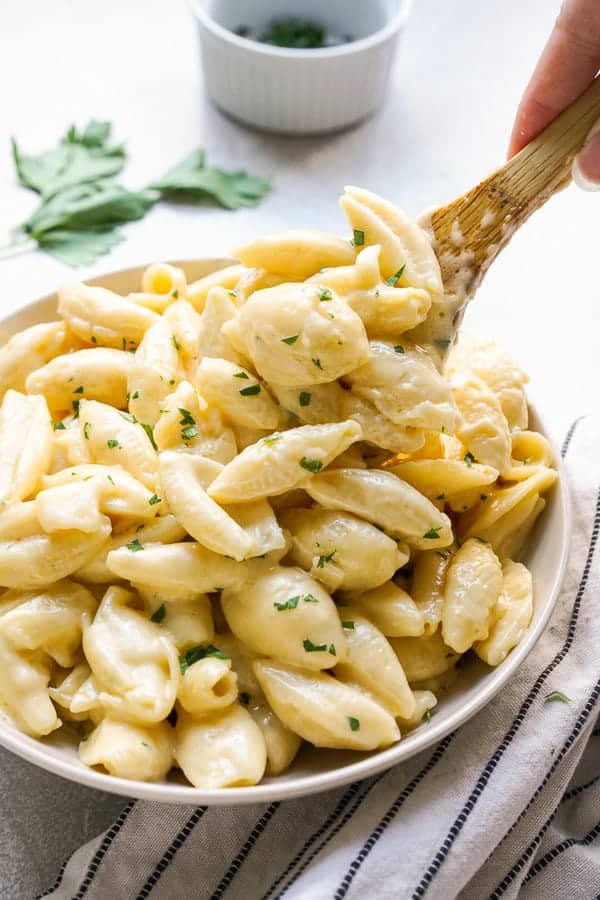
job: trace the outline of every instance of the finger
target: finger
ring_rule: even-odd
[[[591,130],[588,135],[583,149],[574,160],[572,171],[573,179],[578,186],[583,189],[589,191],[596,191],[600,190],[600,121]]]
[[[564,109],[580,95],[590,83],[600,68],[600,6],[597,0],[565,0],[553,30],[539,60],[521,101],[513,128],[508,151],[510,158],[535,137]]]

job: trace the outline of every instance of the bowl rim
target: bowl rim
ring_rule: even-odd
[[[410,15],[413,0],[398,0],[398,10],[388,18],[384,25],[371,34],[357,40],[330,47],[318,48],[288,48],[264,43],[240,36],[219,24],[207,10],[207,0],[188,0],[189,8],[197,20],[214,35],[239,50],[255,53],[266,57],[299,60],[329,59],[354,54],[381,44],[404,27]]]
[[[507,684],[541,637],[554,610],[565,576],[570,546],[571,522],[570,493],[562,457],[543,418],[531,401],[528,405],[537,425],[551,445],[554,463],[559,475],[554,498],[561,527],[561,548],[552,584],[544,600],[539,617],[528,629],[526,635],[499,666],[491,670],[482,689],[473,691],[473,696],[453,712],[432,720],[423,731],[417,729],[387,749],[370,754],[363,759],[322,772],[294,776],[289,779],[251,786],[205,790],[174,782],[143,782],[116,777],[84,766],[76,756],[73,760],[64,760],[48,754],[47,747],[42,741],[19,731],[8,723],[0,721],[0,746],[42,769],[77,783],[109,793],[146,800],[183,805],[234,806],[285,800],[324,792],[373,776],[411,758],[441,740],[475,715]],[[0,320],[0,328],[7,324],[9,332],[14,320],[56,300],[56,291],[21,306]],[[129,266],[87,279],[87,283],[102,284],[111,279],[140,273],[149,263]],[[173,260],[170,264],[184,267],[203,263],[212,264],[214,271],[232,263],[228,258],[196,259]]]

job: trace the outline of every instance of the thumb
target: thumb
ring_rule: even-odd
[[[600,191],[600,121],[598,121],[588,133],[584,146],[574,160],[572,168],[572,176],[575,183],[585,191]]]

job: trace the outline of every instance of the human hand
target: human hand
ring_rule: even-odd
[[[509,145],[509,158],[527,144],[564,109],[580,95],[591,82],[600,68],[600,0],[564,0],[557,20],[519,105]],[[600,190],[600,121],[591,129],[584,146],[573,165],[573,177],[580,187],[589,190]]]

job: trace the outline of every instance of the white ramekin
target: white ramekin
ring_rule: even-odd
[[[383,100],[399,36],[408,17],[410,0],[319,0],[190,0],[197,24],[205,85],[209,97],[218,107],[236,119],[257,128],[291,134],[333,131],[360,121],[375,111]],[[290,16],[321,22],[339,34],[366,35],[347,43],[315,50],[281,48],[240,37],[229,29],[241,25],[260,28],[273,19]]]

